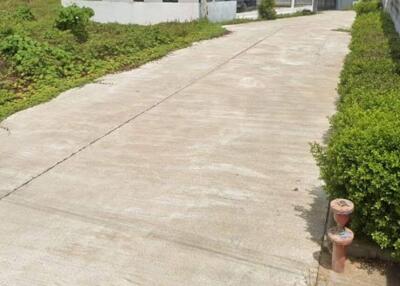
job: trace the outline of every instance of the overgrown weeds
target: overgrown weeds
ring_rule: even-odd
[[[91,14],[88,10],[84,11],[71,8],[67,14],[62,8],[59,0],[1,0],[0,5],[0,121],[6,117],[22,109],[47,101],[67,89],[83,84],[108,73],[135,67],[147,62],[161,57],[173,50],[189,46],[193,42],[223,35],[226,31],[218,24],[214,24],[204,21],[198,21],[183,23],[166,23],[149,26],[109,24],[101,24],[87,21]],[[79,22],[74,22],[74,17],[79,13]]]

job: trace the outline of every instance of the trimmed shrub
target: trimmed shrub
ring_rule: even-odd
[[[58,29],[63,31],[70,30],[79,42],[86,42],[89,36],[87,29],[89,22],[90,18],[94,16],[94,11],[90,8],[81,8],[76,5],[71,6],[67,7],[61,9],[58,17],[55,24]]]
[[[356,10],[357,15],[374,12],[378,11],[382,6],[380,1],[378,0],[363,0],[365,1],[360,1],[355,4],[354,6],[355,12]]]
[[[263,19],[268,20],[276,19],[277,15],[275,9],[275,0],[262,0],[260,5],[258,6],[258,10],[259,18]]]
[[[400,257],[400,76],[399,72],[400,60],[400,39],[388,14],[380,11],[365,13],[359,13],[353,26],[352,31],[351,53],[347,56],[339,85],[340,100],[338,104],[338,113],[331,118],[331,127],[327,147],[315,144],[311,147],[321,171],[321,176],[326,184],[326,190],[331,198],[343,197],[354,201],[356,208],[351,225],[354,230],[374,241],[382,248],[392,249],[395,256]]]

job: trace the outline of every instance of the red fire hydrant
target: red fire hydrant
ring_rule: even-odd
[[[346,247],[351,244],[354,238],[354,233],[350,229],[345,227],[349,220],[350,216],[354,209],[354,205],[351,201],[344,199],[336,199],[330,202],[330,207],[337,225],[338,226],[333,227],[328,230],[328,236],[331,241],[333,245],[332,256],[332,269],[336,272],[340,273],[344,272],[345,265],[346,259]]]

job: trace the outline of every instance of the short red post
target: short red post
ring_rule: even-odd
[[[330,202],[330,207],[337,225],[338,226],[333,227],[328,230],[328,236],[331,241],[333,245],[332,258],[332,269],[336,272],[340,273],[344,272],[345,265],[346,259],[346,247],[351,244],[354,238],[354,233],[350,229],[345,227],[349,220],[350,215],[354,209],[354,205],[351,201],[343,199],[337,199]]]
[[[340,273],[344,272],[346,257],[346,253],[345,246],[337,244],[338,243],[333,243],[332,262],[332,269],[336,272]]]

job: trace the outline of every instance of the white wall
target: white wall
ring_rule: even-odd
[[[101,1],[75,0],[62,0],[63,7],[73,4],[83,7],[90,7],[95,11],[95,15],[92,20],[102,23],[110,23],[115,22],[123,24],[139,24],[143,25],[152,24],[163,22],[176,21],[189,21],[199,19],[199,1],[174,3],[152,2],[135,2],[128,0],[109,1],[105,0]]]
[[[236,0],[234,1],[220,1],[208,2],[208,19],[211,21],[216,22],[232,20],[236,18],[237,3]]]
[[[73,4],[83,7],[91,7],[95,12],[94,21],[102,23],[110,23],[115,22],[123,24],[139,24],[143,25],[152,24],[163,22],[178,21],[182,22],[199,19],[200,15],[200,5],[198,0],[181,0],[177,3],[163,3],[162,0],[143,0],[146,2],[135,2],[132,0],[62,0],[63,7]],[[216,22],[232,20],[236,17],[236,0],[226,1],[208,2],[208,20]]]
[[[397,30],[400,34],[400,0],[383,0],[383,4],[385,8],[390,14],[396,27]]]

